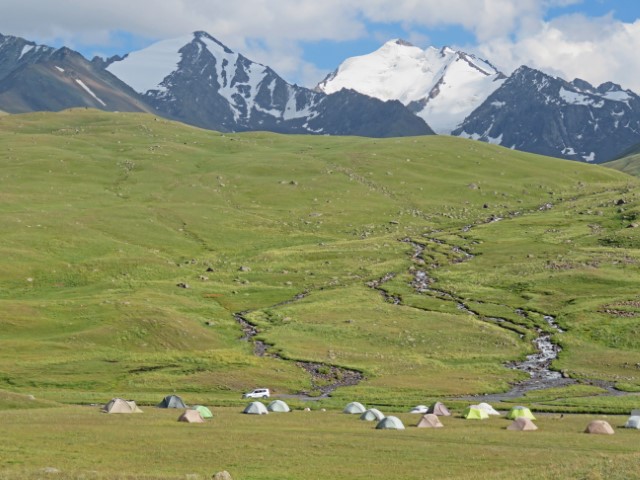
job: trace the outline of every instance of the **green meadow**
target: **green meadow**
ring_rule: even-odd
[[[47,465],[74,478],[170,478],[210,474],[212,466],[235,467],[240,478],[369,478],[389,465],[399,478],[424,478],[425,467],[437,478],[519,478],[516,448],[527,448],[529,469],[547,465],[536,478],[612,478],[611,463],[631,468],[638,460],[627,431],[606,440],[579,434],[587,417],[566,414],[562,422],[551,421],[562,412],[625,416],[640,405],[640,288],[640,183],[634,176],[612,169],[543,157],[462,139],[436,136],[386,139],[279,135],[267,133],[219,134],[151,116],[79,110],[0,117],[0,422],[12,439],[0,454],[0,478],[38,478]],[[461,411],[469,396],[505,392],[528,375],[506,366],[531,354],[538,330],[548,331],[563,349],[552,367],[578,383],[566,387],[534,391],[497,405],[502,408],[522,403],[550,414],[540,432],[514,437],[497,419],[474,430],[457,418],[443,432],[380,432],[336,413],[351,399],[397,412],[442,398]],[[360,371],[364,380],[313,403],[312,413],[294,412],[276,429],[276,416],[254,419],[238,415],[241,392],[267,386],[276,395],[319,394],[318,384],[298,362],[317,362],[328,372],[333,366]],[[189,402],[225,407],[211,424],[191,426],[177,425],[174,412],[113,419],[83,405],[104,403],[116,395],[151,406],[175,391]],[[239,313],[258,329],[256,339],[268,346],[266,356],[256,356],[234,315]],[[430,287],[420,293],[412,284],[418,271],[426,272]],[[348,468],[331,459],[329,452],[354,460]],[[543,316],[552,315],[564,332],[553,331]],[[566,464],[552,444],[567,444]],[[432,444],[439,453],[427,463],[424,456]],[[462,458],[477,458],[480,466],[459,464]],[[227,461],[210,461],[211,450]],[[154,443],[175,434],[168,445]],[[461,301],[477,316],[457,307]],[[155,464],[151,450],[164,459]],[[505,477],[494,476],[496,464]],[[64,450],[66,460],[54,462]]]

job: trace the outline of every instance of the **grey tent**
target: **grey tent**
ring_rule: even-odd
[[[380,421],[385,418],[385,415],[380,411],[378,409],[372,408],[373,409],[369,409],[363,413],[360,417],[361,420],[370,421]]]
[[[289,412],[291,411],[288,405],[284,401],[280,400],[274,400],[267,406],[267,410],[271,412],[276,412],[280,413]]]
[[[438,416],[451,416],[450,412],[444,404],[440,402],[435,402],[435,403],[431,405],[428,409],[426,413],[434,414]]]
[[[625,425],[625,428],[631,428],[640,429],[640,416],[636,415],[632,415],[627,421]]]
[[[244,409],[243,413],[247,414],[251,414],[260,415],[267,414],[269,413],[267,409],[263,403],[258,401],[254,401],[256,402],[252,402]]]
[[[388,429],[403,430],[405,429],[404,425],[400,419],[394,416],[387,416],[376,425],[376,429]]]
[[[175,395],[168,395],[156,406],[159,408],[173,408],[186,409],[187,407],[183,401],[179,396]]]
[[[123,399],[119,398],[115,398],[110,401],[103,407],[101,411],[105,413],[116,414],[142,413],[142,410],[139,409],[134,401],[127,401]]]
[[[343,413],[348,414],[359,414],[365,413],[366,409],[361,403],[357,402],[352,402],[348,404],[347,404],[343,411]]]
[[[428,413],[424,415],[416,426],[422,428],[442,428],[443,426],[439,419],[435,414],[430,414]]]

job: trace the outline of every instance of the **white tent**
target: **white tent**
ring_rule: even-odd
[[[361,403],[357,402],[352,402],[348,404],[347,404],[343,411],[343,413],[348,414],[360,414],[365,413],[366,409]]]
[[[498,416],[501,414],[493,408],[490,404],[484,402],[479,404],[478,403],[478,407],[483,410],[489,415]]]
[[[267,414],[269,413],[267,409],[263,403],[258,401],[256,401],[251,403],[244,409],[243,413],[248,414],[255,414],[260,415]]]
[[[274,400],[267,406],[267,410],[271,412],[277,412],[281,413],[285,412],[289,412],[291,411],[287,403],[281,400]]]
[[[387,416],[377,424],[376,429],[387,429],[404,430],[405,426],[400,419],[394,416]]]
[[[428,407],[424,405],[417,405],[411,409],[409,413],[416,414],[426,414],[428,411]]]
[[[632,415],[627,421],[625,425],[625,428],[631,428],[640,429],[640,415]]]
[[[385,418],[385,415],[380,411],[377,409],[373,408],[364,412],[360,417],[361,420],[370,421],[380,421]]]

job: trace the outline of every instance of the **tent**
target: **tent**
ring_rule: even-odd
[[[427,413],[428,409],[428,407],[424,405],[417,405],[411,409],[409,413],[416,414],[423,414]]]
[[[102,409],[101,411],[105,413],[122,413],[126,414],[131,413],[142,413],[142,410],[139,409],[134,401],[127,401],[123,399],[119,398],[114,398],[107,403]]]
[[[633,415],[628,419],[625,425],[625,428],[631,428],[640,429],[640,416],[636,415]]]
[[[489,415],[482,409],[477,405],[471,405],[465,409],[462,416],[466,419],[476,419],[481,420],[489,418]]]
[[[186,409],[187,407],[183,401],[179,396],[175,395],[168,395],[156,406],[159,408],[175,408]]]
[[[384,419],[385,415],[380,411],[378,409],[372,408],[373,409],[369,409],[363,413],[360,417],[361,420],[370,421],[378,421],[378,422]]]
[[[204,420],[198,410],[188,409],[178,417],[178,422],[195,423],[204,423]]]
[[[508,413],[507,418],[514,420],[517,418],[522,417],[527,418],[531,420],[535,420],[535,416],[532,413],[529,408],[522,406],[516,406],[511,408],[510,412]]]
[[[605,434],[609,435],[614,434],[614,430],[608,422],[601,420],[595,420],[590,422],[586,429],[585,428],[585,433],[596,434]]]
[[[213,415],[210,409],[205,406],[199,405],[196,405],[189,408],[196,411],[198,411],[203,419],[213,418]]]
[[[343,411],[343,413],[348,414],[360,414],[365,413],[366,409],[361,403],[357,402],[352,402],[348,404],[347,404]]]
[[[383,419],[376,425],[376,429],[387,429],[404,430],[405,428],[401,420],[394,416],[388,416]]]
[[[267,410],[271,412],[277,412],[282,413],[291,411],[289,407],[284,401],[280,400],[275,400],[268,404]]]
[[[255,402],[251,402],[244,410],[243,413],[248,414],[255,414],[260,415],[267,414],[269,413],[267,409],[263,403],[258,401],[253,401]]]
[[[501,414],[493,408],[490,404],[486,403],[482,403],[478,404],[478,407],[484,410],[488,415],[493,416],[498,416]]]
[[[631,411],[630,416],[640,416],[640,409],[635,409]]]
[[[434,414],[438,416],[450,416],[451,414],[450,412],[444,404],[440,402],[435,402],[435,403],[431,405],[426,413],[429,413]]]
[[[516,431],[534,431],[539,428],[529,419],[524,417],[517,417],[507,428],[507,430]]]
[[[439,428],[443,427],[443,425],[435,414],[431,414],[427,413],[428,414],[423,415],[421,419],[416,426],[422,428]]]

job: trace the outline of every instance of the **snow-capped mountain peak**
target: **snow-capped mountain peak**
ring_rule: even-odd
[[[333,93],[346,87],[383,100],[397,99],[408,106],[439,133],[449,133],[470,113],[496,89],[503,83],[505,76],[488,62],[469,54],[446,47],[439,49],[430,46],[424,50],[400,39],[393,39],[382,45],[378,50],[366,55],[349,58],[340,65],[338,69],[321,82],[317,88],[326,93]]]

